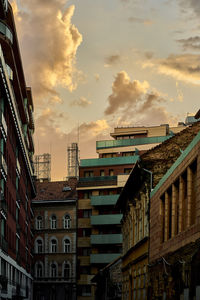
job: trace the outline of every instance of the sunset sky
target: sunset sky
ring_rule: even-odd
[[[200,84],[200,1],[193,0],[45,0],[12,0],[23,63],[27,85],[32,87],[35,110],[35,146],[36,154],[51,153],[52,157],[52,180],[62,180],[67,174],[67,147],[70,143],[79,141],[80,153],[81,158],[95,158],[95,140],[109,139],[109,133],[117,126],[159,125],[164,122],[174,126],[179,121],[185,121],[186,113],[196,113],[199,108]]]

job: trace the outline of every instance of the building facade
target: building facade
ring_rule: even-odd
[[[123,280],[122,285],[122,299],[151,299],[152,295],[149,278],[153,273],[157,279],[159,274],[149,268],[149,241],[152,241],[152,252],[157,241],[158,235],[153,232],[149,234],[149,220],[155,231],[159,228],[158,215],[155,215],[155,208],[159,214],[160,208],[156,202],[152,207],[150,196],[152,189],[156,190],[157,185],[180,156],[193,139],[198,134],[200,126],[198,122],[173,136],[154,148],[147,151],[141,155],[134,166],[124,187],[117,201],[117,206],[123,215],[122,222],[123,244],[122,267]],[[156,294],[155,299],[163,299],[161,295]],[[159,282],[157,287],[160,288]],[[151,206],[151,214],[149,209]],[[166,299],[171,299],[167,297]]]
[[[0,143],[1,151],[0,155],[1,159],[0,168],[0,225],[1,229],[0,244],[0,299],[32,299],[32,283],[33,279],[31,270],[32,262],[33,232],[31,228],[31,221],[33,217],[33,212],[31,208],[31,199],[35,197],[36,192],[33,177],[33,168],[32,161],[34,150],[34,145],[32,136],[34,131],[33,108],[31,89],[26,87],[17,36],[12,9],[10,4],[5,0],[0,1]]]
[[[77,199],[76,190],[77,178],[72,178],[67,181],[53,182],[37,182],[37,197],[33,200],[34,220],[34,263],[33,267],[34,273],[34,300],[76,300],[76,246],[77,242],[76,238],[77,220],[76,216],[77,212]]]
[[[90,281],[99,271],[118,257],[122,252],[122,242],[121,221],[122,215],[116,205],[117,200],[124,185],[128,178],[130,172],[137,161],[140,154],[144,153],[149,149],[172,137],[173,133],[167,124],[153,127],[136,127],[116,128],[112,134],[113,140],[103,141],[97,141],[96,148],[99,158],[93,159],[82,159],[79,170],[78,197],[78,291],[78,299],[95,299],[95,284]],[[183,125],[174,129],[174,131],[179,131],[183,129]]]
[[[150,226],[149,283],[151,299],[195,299],[200,299],[200,272],[199,268],[200,262],[200,216],[199,212],[200,206],[200,197],[199,193],[200,187],[200,125],[199,131],[188,146],[182,153],[151,193],[151,219]]]

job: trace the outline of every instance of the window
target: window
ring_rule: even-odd
[[[43,274],[43,269],[41,263],[38,263],[36,266],[36,276],[37,278],[41,278]]]
[[[51,277],[56,277],[57,275],[57,267],[55,263],[53,263],[51,264],[50,273]]]
[[[52,215],[51,218],[51,229],[56,229],[57,225],[57,219],[55,215]]]
[[[70,240],[69,239],[65,239],[64,242],[64,253],[69,253],[70,251]]]
[[[94,176],[93,171],[85,171],[84,173],[84,177],[93,177]]]
[[[90,218],[91,214],[92,214],[92,210],[90,209],[86,210],[83,210],[83,218]]]
[[[130,168],[125,168],[124,170],[124,174],[130,174],[130,173],[132,169]]]
[[[83,248],[83,256],[89,256],[91,253],[91,248]]]
[[[70,228],[71,224],[71,219],[69,215],[65,215],[64,218],[64,228],[66,229]]]
[[[42,253],[43,251],[43,243],[41,239],[37,239],[39,240],[36,240],[36,253]]]
[[[91,229],[90,228],[86,228],[84,229],[83,230],[83,237],[89,237],[91,234]]]
[[[91,286],[87,285],[83,286],[82,287],[82,296],[91,296]]]
[[[110,169],[109,172],[109,176],[114,176],[114,172],[113,169]]]
[[[36,221],[36,229],[40,230],[41,228],[42,230],[42,217],[41,216],[37,216]]]
[[[70,267],[69,263],[64,262],[66,263],[64,263],[63,274],[64,277],[67,281],[70,277]]]
[[[56,253],[57,251],[57,240],[56,239],[52,239],[51,242],[51,250],[50,248],[51,252],[52,253]]]
[[[100,176],[105,176],[105,174],[104,170],[100,170]]]

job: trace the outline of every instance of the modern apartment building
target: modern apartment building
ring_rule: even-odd
[[[96,148],[99,158],[93,159],[82,159],[80,165],[79,171],[78,196],[78,299],[94,299],[95,295],[95,287],[91,284],[91,280],[98,272],[101,269],[118,257],[122,252],[122,244],[121,223],[122,215],[115,205],[122,189],[126,181],[133,166],[139,158],[140,154],[168,139],[174,135],[173,130],[167,124],[153,127],[136,127],[116,128],[111,135],[114,139],[106,141],[97,141]],[[179,131],[186,127],[180,126],[173,129]]]
[[[34,222],[35,233],[34,238],[34,263],[33,267],[34,271],[34,299],[41,300],[57,300],[55,299],[64,300],[68,299],[71,300],[76,300],[76,245],[77,211],[76,207],[77,203],[76,186],[77,182],[77,178],[72,178],[67,181],[51,182],[37,182],[37,197],[33,200]]]
[[[0,3],[0,145],[1,149],[0,158],[0,225],[1,229],[0,242],[0,299],[32,299],[32,278],[31,271],[32,259],[33,233],[31,229],[31,221],[33,217],[33,213],[31,207],[31,200],[36,194],[33,176],[32,159],[34,151],[33,134],[34,129],[33,112],[33,105],[31,93],[31,89],[26,87],[19,47],[12,9],[7,0],[1,0]]]

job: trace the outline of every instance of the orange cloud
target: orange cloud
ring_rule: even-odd
[[[84,97],[80,97],[79,99],[75,100],[70,103],[71,106],[76,106],[83,107],[83,108],[88,106],[91,105],[92,102],[88,100]]]
[[[60,0],[52,0],[46,1],[34,0],[21,0],[20,5],[20,10],[16,8],[16,2],[13,0],[16,16],[17,25],[20,35],[20,39],[22,47],[23,60],[25,64],[26,77],[28,82],[32,87],[36,102],[48,97],[57,96],[56,87],[59,85],[66,88],[71,91],[76,88],[77,82],[75,79],[75,74],[78,79],[78,72],[75,67],[77,50],[82,41],[82,36],[76,27],[71,22],[74,13],[75,7],[73,4],[66,9],[65,7],[66,1]]]

